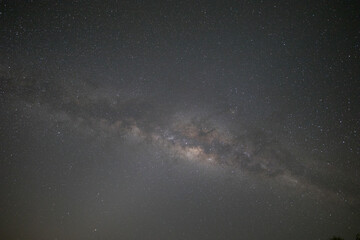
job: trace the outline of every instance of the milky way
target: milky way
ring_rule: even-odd
[[[0,239],[190,239],[267,239],[276,240],[329,239],[334,234],[351,240],[360,231],[360,117],[360,83],[359,5],[354,1],[230,1],[95,1],[0,1]]]
[[[249,128],[237,124],[235,129],[231,128],[231,120],[234,113],[229,106],[219,111],[193,110],[188,110],[165,112],[168,107],[155,101],[150,97],[140,96],[132,91],[120,89],[98,88],[85,83],[78,83],[75,93],[68,81],[51,86],[47,86],[31,76],[17,77],[16,75],[12,77],[3,77],[7,83],[6,88],[15,98],[15,102],[24,102],[27,107],[27,111],[34,112],[41,110],[42,114],[50,115],[54,123],[66,123],[81,134],[106,137],[113,136],[120,138],[130,138],[149,143],[166,151],[175,158],[179,158],[185,160],[211,166],[231,169],[239,174],[246,174],[256,176],[264,181],[271,180],[311,195],[315,198],[326,198],[332,201],[344,201],[354,205],[358,205],[358,196],[351,192],[343,191],[339,193],[337,189],[326,183],[327,179],[331,178],[335,172],[329,172],[319,176],[320,172],[309,168],[303,160],[295,157],[286,147],[263,130]],[[230,126],[222,123],[225,119],[230,120]],[[61,105],[55,100],[62,98]]]

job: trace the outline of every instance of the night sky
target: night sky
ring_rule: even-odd
[[[67,239],[190,239],[292,239],[327,239],[335,234],[352,240],[360,230],[360,4],[353,1],[66,1],[0,1],[0,239]]]

